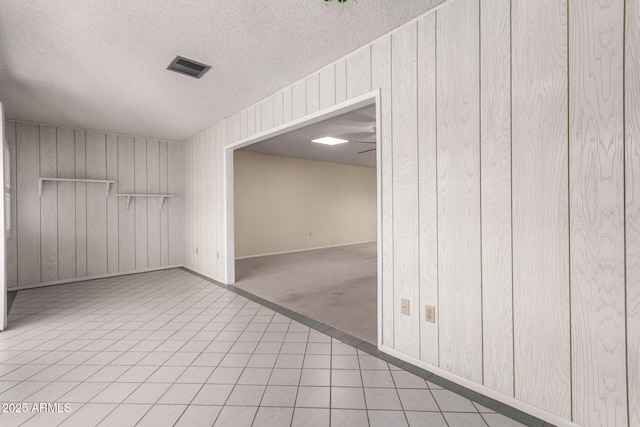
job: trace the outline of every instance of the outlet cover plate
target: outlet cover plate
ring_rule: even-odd
[[[430,305],[425,305],[425,319],[427,322],[434,323],[436,322],[435,315],[435,307]]]
[[[408,299],[402,298],[401,299],[401,314],[408,315],[410,315],[410,302]]]

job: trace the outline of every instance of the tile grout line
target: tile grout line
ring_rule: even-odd
[[[97,282],[90,289],[89,295],[78,297],[74,295],[75,286],[58,287],[56,292],[29,291],[30,299],[18,306],[17,316],[22,319],[18,324],[21,334],[9,337],[13,345],[23,345],[35,333],[47,337],[42,343],[58,340],[62,336],[67,336],[65,345],[84,336],[91,337],[86,344],[69,353],[80,352],[87,347],[101,341],[103,337],[114,333],[113,339],[104,339],[109,341],[105,349],[112,348],[120,354],[107,363],[96,364],[97,369],[89,378],[109,366],[123,366],[124,371],[109,381],[104,381],[105,386],[96,396],[103,392],[110,384],[141,384],[147,381],[117,381],[129,372],[133,366],[155,366],[151,365],[110,365],[156,332],[164,331],[168,334],[164,339],[152,340],[159,342],[156,349],[164,343],[174,341],[176,346],[166,349],[170,356],[161,364],[147,378],[154,374],[161,366],[175,366],[165,364],[184,350],[190,341],[200,342],[192,353],[198,353],[193,359],[174,365],[181,371],[174,379],[162,382],[167,387],[154,405],[166,405],[158,403],[175,384],[191,384],[190,389],[198,388],[189,404],[194,401],[215,370],[209,376],[203,383],[180,382],[180,379],[205,351],[196,349],[215,340],[202,336],[194,340],[201,332],[209,331],[216,337],[224,338],[231,347],[224,355],[246,354],[247,360],[233,387],[237,386],[241,376],[246,373],[259,344],[265,336],[271,324],[287,324],[286,331],[273,332],[284,336],[273,337],[280,347],[276,357],[289,351],[283,344],[301,341],[301,336],[286,336],[291,333],[303,333],[306,339],[296,398],[303,382],[302,374],[308,352],[321,355],[329,348],[329,374],[338,369],[333,363],[333,352],[336,345],[343,344],[354,350],[364,394],[363,363],[370,355],[381,360],[392,379],[392,386],[375,388],[395,390],[402,409],[404,407],[396,381],[390,369],[390,364],[422,378],[428,378],[446,389],[453,387],[444,384],[445,380],[426,371],[380,352],[374,346],[336,329],[328,327],[322,332],[323,324],[292,312],[272,303],[265,305],[250,294],[244,295],[209,279],[176,269],[169,272],[155,273],[134,276],[134,281],[129,278]],[[48,310],[44,317],[38,314],[38,309],[48,302],[52,295],[61,301],[71,297],[71,301],[61,305],[58,311]],[[67,328],[55,336],[57,323],[45,325],[46,315],[53,315],[58,322],[61,316],[67,316]],[[245,342],[257,345],[249,353],[229,353],[236,344]],[[125,400],[138,390],[138,386],[116,404],[104,417],[109,417],[123,405],[129,405]],[[333,406],[331,401],[333,380],[330,376],[329,383],[329,403],[328,408],[330,417]],[[328,345],[320,345],[317,352],[310,349],[310,342],[324,342],[328,338]],[[463,393],[471,391],[460,387],[456,393],[471,401],[476,401]],[[276,365],[271,370],[260,400],[263,399]],[[118,322],[116,318],[133,308],[135,312]],[[103,306],[96,311],[90,307],[98,301],[103,301]],[[128,341],[134,339],[139,342],[122,351],[123,345],[130,345]],[[102,322],[103,329],[90,328],[94,322]],[[324,363],[307,369],[326,369]],[[98,402],[79,402],[81,408],[88,404],[101,404]],[[124,305],[120,303],[133,297],[134,301]],[[178,284],[183,284],[182,292],[175,291]],[[36,324],[28,324],[29,317],[36,319]],[[34,360],[56,351],[55,349],[42,354]],[[158,278],[168,276],[168,280],[158,283]],[[261,407],[259,404],[254,415],[254,421]],[[167,403],[167,405],[187,405],[183,403]],[[229,335],[219,337],[225,330]],[[140,419],[145,419],[151,408]],[[215,283],[215,287],[208,286],[209,282]],[[185,407],[178,417],[184,416]],[[259,334],[242,336],[250,332]],[[95,338],[95,333],[102,334],[99,338]],[[138,322],[129,326],[126,322]],[[76,386],[63,393],[68,394]],[[368,411],[365,394],[365,410]],[[78,383],[89,382],[87,378]],[[232,406],[255,406],[254,404]],[[211,324],[215,329],[206,329]],[[258,322],[266,319],[268,315],[268,322]],[[110,282],[113,286],[103,286]],[[172,300],[182,295],[178,301]],[[159,326],[152,322],[162,322]],[[297,353],[292,346],[292,354]],[[49,368],[56,363],[48,363]],[[475,412],[481,412],[474,406]],[[277,309],[283,309],[283,314]],[[23,338],[17,338],[23,333]],[[256,380],[256,385],[262,385]],[[425,383],[430,391],[429,384]]]
[[[71,392],[76,388],[87,381],[88,380],[106,367],[109,366],[113,366],[109,364],[99,365],[101,364],[91,365],[84,365],[84,363],[78,365],[75,367],[84,366],[101,366],[101,367],[84,380],[78,382],[78,385],[69,390],[65,394],[65,395]],[[48,368],[46,368],[23,380],[19,382],[21,383],[26,382],[30,382],[28,380],[33,377],[37,375],[43,371]],[[52,352],[56,350],[54,349],[49,351],[41,356],[32,360],[32,361],[36,361],[41,357],[43,357]],[[32,393],[25,398],[28,398],[37,393],[46,387],[47,386],[43,386],[43,387]],[[73,353],[80,351],[87,346],[91,344],[89,343],[82,347],[81,347],[73,351]],[[108,386],[107,386],[99,392],[94,396],[93,395],[92,399],[96,397],[96,396],[104,391]],[[126,373],[126,371],[120,375],[113,381],[109,382],[112,384],[120,377]],[[118,342],[124,338],[124,337],[113,341],[114,342],[110,345],[114,345]],[[64,374],[57,378],[60,378],[70,372],[70,371],[76,369],[72,368]],[[158,345],[161,345],[168,340],[168,338],[164,340]],[[123,294],[127,295],[127,290],[120,293]],[[86,360],[87,361],[96,356],[97,356],[97,354]],[[106,381],[97,381],[100,383],[104,382],[106,383],[110,383]],[[108,330],[112,332],[117,329],[113,329]],[[111,332],[107,332],[104,336],[108,335]],[[52,339],[45,342],[48,342],[56,339],[54,338]],[[144,366],[154,366],[152,365],[141,365]],[[66,332],[60,335],[61,336],[66,334],[66,333]],[[95,352],[98,353],[105,350],[100,350],[102,351]],[[9,390],[10,389],[3,391],[4,394],[4,392]],[[116,311],[120,309],[118,308],[117,307]],[[160,366],[162,365],[158,365],[158,369]],[[84,402],[87,403],[92,403],[90,402]],[[97,341],[98,340],[93,340],[93,341]],[[115,366],[119,366],[117,365],[112,365]],[[52,366],[54,365],[50,365],[48,366]],[[150,374],[150,376],[154,374]],[[63,346],[66,345],[65,343]],[[81,407],[84,406],[83,404]],[[140,297],[143,298],[143,296]],[[77,336],[76,339],[78,338]],[[114,359],[115,360],[118,358]],[[16,386],[18,385],[17,383]]]
[[[443,383],[442,388],[454,393],[464,398],[475,402],[475,400],[460,394],[460,391],[469,390],[458,384],[440,377],[426,370],[399,359],[393,358],[397,360],[397,363],[388,362],[404,370],[425,379],[430,378]],[[199,277],[206,281],[242,296],[260,304],[263,299],[243,290],[239,289],[232,285],[224,285],[214,280],[183,267],[184,271]],[[523,415],[530,419],[543,423],[545,422],[531,415],[496,400],[477,392],[473,392],[481,396],[501,409],[522,418]],[[291,319],[317,330],[312,324],[313,323],[329,326],[293,312]],[[291,311],[274,303],[267,301],[271,309],[288,317],[291,315],[282,313]],[[370,355],[386,362],[387,361],[378,355],[386,355],[383,357],[394,357],[378,351],[376,355],[370,351],[362,350]],[[340,338],[350,339],[357,338],[336,329],[330,327],[326,330],[332,329],[342,334]],[[500,412],[496,410],[495,412],[508,417],[508,418],[515,419],[510,415]],[[410,366],[412,370],[418,372],[407,371],[404,365]],[[326,334],[326,331],[318,331]]]

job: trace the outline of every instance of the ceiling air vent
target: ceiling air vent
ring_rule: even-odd
[[[208,71],[212,67],[180,56],[176,56],[176,57],[170,64],[167,69],[173,71],[193,77],[198,79]]]

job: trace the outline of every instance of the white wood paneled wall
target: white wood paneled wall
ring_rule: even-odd
[[[380,116],[382,195],[382,345],[551,414],[586,425],[640,425],[640,109],[640,0],[585,1],[571,0],[450,0],[435,12],[428,13],[185,141],[187,244],[187,265],[217,280],[224,281],[223,150],[226,145],[370,91],[380,88]],[[436,324],[425,322],[424,304],[436,305]],[[411,300],[411,315],[400,315],[400,298]]]
[[[542,0],[533,2],[512,2],[512,164],[514,339],[515,396],[566,418],[571,418],[570,312],[569,254],[568,135],[567,5],[565,1]]]
[[[436,41],[437,91],[437,154],[438,245],[440,348],[440,367],[476,382],[482,382],[482,350],[480,212],[479,99],[478,0],[458,0],[437,13]]]
[[[627,350],[629,425],[640,426],[640,0],[626,0],[626,34],[624,35],[626,44],[624,78],[625,112],[624,117],[625,153],[626,213],[625,222],[626,274]]]
[[[12,196],[12,231],[7,243],[8,287],[16,287],[143,270],[183,264],[184,244],[183,187],[183,146],[177,143],[6,120],[6,138],[11,150]],[[67,178],[110,179],[117,181],[105,198],[105,185],[64,182],[43,182],[41,198],[38,189],[39,176]],[[172,193],[179,197],[167,199],[163,208],[159,210],[159,199],[133,198],[129,209],[125,208],[127,200],[114,196],[118,193]]]
[[[627,393],[623,387],[611,387],[611,384],[624,384],[626,379],[625,325],[624,150],[624,73],[623,66],[624,50],[624,0],[606,2],[569,1],[569,101],[570,211],[571,285],[572,411],[575,421],[581,424],[621,425],[627,418]]]
[[[371,50],[372,60],[372,86],[379,88],[381,101],[380,116],[380,124],[381,146],[377,148],[381,151],[381,174],[383,183],[392,183],[393,166],[392,137],[391,92],[392,83],[391,78],[392,61],[391,54],[391,37],[385,37],[373,45]],[[394,272],[393,243],[393,186],[382,184],[385,189],[385,194],[381,201],[382,221],[382,252],[380,261],[382,265],[382,312],[391,314],[395,303],[394,298],[393,276]],[[394,349],[394,321],[382,322],[382,343]],[[336,87],[336,99],[338,99],[339,77],[338,71],[344,61],[335,64]]]
[[[513,368],[513,324],[510,320],[513,313],[511,223],[511,149],[510,76],[510,0],[483,0],[480,4],[481,34],[481,115],[480,134],[481,146],[482,260],[483,353],[484,385],[511,396],[514,388]]]

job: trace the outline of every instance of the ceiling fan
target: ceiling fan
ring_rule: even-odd
[[[357,137],[357,140],[350,140],[350,142],[364,144],[375,144],[377,142],[365,140],[370,138],[375,138],[376,134],[376,128],[377,127],[373,126],[369,128],[371,130],[360,132],[354,133],[348,136]],[[356,154],[361,154],[377,150],[376,148],[372,148],[362,151],[361,151]],[[365,139],[361,141],[360,138]]]
[[[366,144],[374,144],[374,145],[376,144],[375,140],[374,142],[368,141],[350,141],[350,142]],[[373,151],[377,150],[375,149],[377,148],[373,148],[362,151],[356,153],[358,154],[361,154]]]

